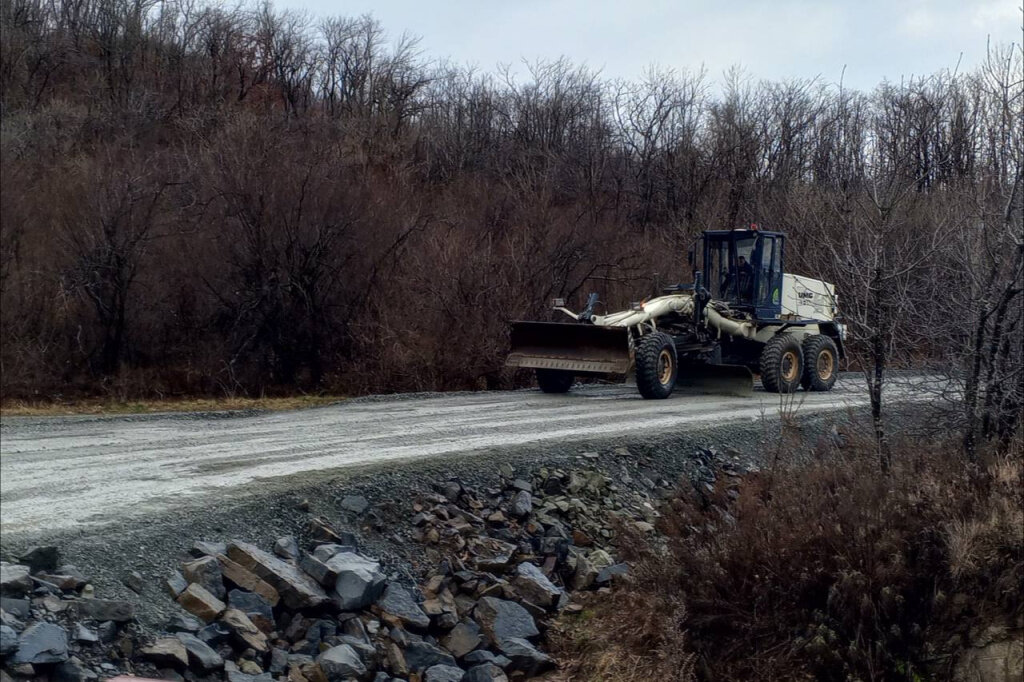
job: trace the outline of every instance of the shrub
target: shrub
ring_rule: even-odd
[[[894,448],[894,467],[888,476],[879,472],[869,448],[845,449],[838,458],[802,464],[780,464],[773,471],[719,479],[713,492],[702,494],[689,487],[681,488],[661,519],[662,540],[654,542],[623,534],[623,550],[635,568],[630,582],[607,598],[594,600],[587,622],[567,625],[553,639],[578,679],[685,679],[691,669],[698,678],[722,680],[864,680],[948,677],[961,646],[986,625],[1018,622],[1024,615],[1021,577],[1024,567],[1024,467],[1019,459],[991,458],[982,470],[969,471],[951,444],[903,444]],[[626,676],[627,662],[643,675]]]

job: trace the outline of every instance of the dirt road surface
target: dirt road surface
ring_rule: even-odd
[[[473,451],[568,440],[598,440],[603,437],[652,434],[694,427],[778,417],[781,397],[759,391],[747,398],[681,394],[664,401],[642,400],[631,386],[589,386],[565,395],[546,395],[536,391],[467,393],[354,400],[333,406],[298,411],[249,415],[184,414],[125,417],[91,417],[3,418],[0,430],[0,532],[50,531],[102,524],[111,519],[169,510],[182,500],[213,492],[227,492],[254,482],[374,463],[458,454],[472,457]],[[796,393],[789,408],[804,413],[865,405],[864,383],[854,375],[846,375],[831,393]]]

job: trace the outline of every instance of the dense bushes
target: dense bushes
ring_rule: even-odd
[[[958,653],[987,625],[1015,627],[1024,617],[1024,468],[1019,458],[990,458],[981,470],[966,472],[956,442],[895,443],[895,466],[887,477],[873,460],[873,446],[851,444],[809,464],[782,465],[742,479],[723,476],[712,492],[683,488],[660,523],[668,543],[652,545],[636,537],[627,542],[636,565],[633,582],[592,605],[589,619],[560,633],[564,654],[575,658],[580,679],[684,679],[694,669],[701,678],[721,680],[818,680],[949,679]]]

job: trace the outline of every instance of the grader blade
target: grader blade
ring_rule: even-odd
[[[753,375],[747,367],[740,365],[716,365],[693,363],[682,363],[679,368],[677,376],[676,387],[684,392],[707,394],[730,395],[741,397],[748,397],[753,394],[754,382]]]
[[[506,366],[512,367],[566,370],[579,374],[624,374],[629,370],[630,362],[628,331],[623,327],[605,327],[587,324],[518,321],[512,323],[511,342],[512,349],[506,361]]]

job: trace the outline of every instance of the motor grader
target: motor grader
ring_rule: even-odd
[[[750,395],[756,373],[767,392],[790,393],[802,387],[809,391],[829,391],[836,380],[840,360],[844,358],[845,327],[838,321],[838,303],[833,284],[787,273],[783,271],[785,234],[757,229],[756,225],[747,229],[704,231],[688,254],[691,267],[701,258],[703,267],[694,270],[694,282],[666,287],[662,295],[633,304],[628,310],[597,315],[598,296],[591,294],[583,311],[573,312],[558,298],[552,308],[574,320],[570,322],[513,321],[510,352],[506,366],[535,369],[538,386],[546,393],[569,392],[576,378],[635,374],[637,388],[644,398],[665,399],[680,385],[707,392]]]

